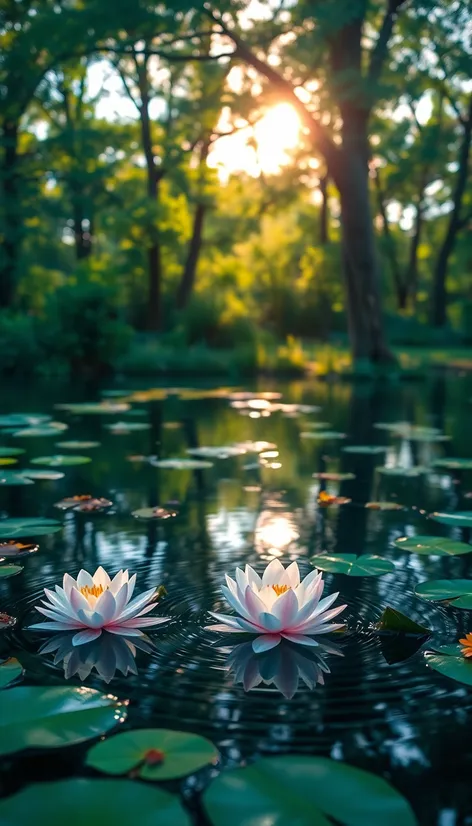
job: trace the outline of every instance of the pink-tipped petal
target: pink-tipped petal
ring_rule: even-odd
[[[279,596],[274,603],[272,607],[272,612],[279,620],[281,629],[290,628],[290,626],[298,612],[298,602],[295,594],[293,590],[289,589]]]
[[[101,629],[86,629],[81,631],[73,636],[72,641],[72,646],[79,646],[92,641],[98,638],[101,633]]]
[[[28,630],[41,630],[64,631],[76,630],[84,626],[78,622],[66,622],[52,621],[50,622],[38,623],[28,626]]]
[[[301,634],[296,634],[284,632],[281,632],[281,635],[287,640],[293,643],[303,645],[315,647],[320,644],[314,639],[308,636]]]
[[[80,592],[77,588],[72,588],[70,595],[70,603],[73,609],[78,616],[80,611],[87,612],[91,609],[87,600]]]
[[[300,583],[300,574],[297,562],[295,561],[289,565],[285,571],[285,575],[288,580],[288,584],[294,589],[298,587]]]
[[[262,583],[263,587],[278,584],[284,584],[285,570],[279,559],[274,559],[269,563],[264,572],[262,579]]]
[[[245,572],[248,584],[250,584],[253,590],[260,590],[262,587],[262,579],[252,567],[246,564],[245,568]]]
[[[111,590],[107,589],[99,597],[95,605],[95,613],[100,614],[102,619],[102,624],[105,625],[114,619],[116,612],[116,605],[115,598],[112,593]]]
[[[104,590],[109,589],[111,582],[110,578],[108,574],[101,565],[99,566],[93,575],[93,583],[97,586],[101,586]]]
[[[92,577],[88,572],[81,568],[77,577],[77,585],[78,591],[85,587],[92,589],[95,583]]]
[[[137,618],[131,619],[124,622],[120,622],[119,625],[124,628],[130,628],[149,627],[169,622],[171,618],[169,617],[139,617]]]
[[[265,634],[267,635],[262,635],[253,640],[252,645],[253,651],[256,653],[261,653],[269,650],[275,647],[279,644],[281,640],[281,636],[278,634]]]
[[[77,583],[75,579],[73,579],[67,572],[63,578],[63,589],[68,600],[69,599],[72,588],[77,587]]]
[[[266,610],[266,606],[249,585],[244,593],[245,604],[249,613],[251,622],[261,627],[260,617]]]

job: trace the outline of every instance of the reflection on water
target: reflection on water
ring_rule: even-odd
[[[242,683],[246,692],[260,685],[273,686],[287,699],[291,699],[297,691],[300,679],[310,689],[314,689],[317,684],[324,685],[326,676],[331,672],[327,662],[327,654],[343,656],[338,646],[322,644],[315,648],[309,648],[282,640],[277,647],[259,654],[255,654],[251,642],[245,642],[234,647],[227,658],[227,666],[234,673],[234,683]]]
[[[251,759],[258,753],[300,753],[332,756],[386,776],[412,802],[422,826],[465,825],[470,814],[472,691],[426,667],[421,650],[394,649],[371,630],[388,604],[432,630],[431,644],[451,643],[471,630],[467,612],[423,602],[414,596],[415,585],[427,579],[471,578],[472,556],[440,557],[417,556],[394,547],[395,538],[416,533],[455,536],[454,530],[426,518],[434,510],[470,509],[471,472],[450,473],[437,467],[418,476],[381,474],[378,467],[424,467],[445,456],[471,458],[470,420],[472,377],[437,377],[415,383],[337,383],[303,381],[272,387],[266,382],[248,398],[261,399],[268,390],[282,394],[281,403],[298,407],[271,409],[268,417],[253,418],[230,406],[229,391],[188,392],[184,398],[162,391],[134,396],[130,410],[104,416],[56,410],[54,416],[70,426],[57,440],[101,444],[79,450],[93,460],[87,464],[63,468],[64,478],[36,480],[34,485],[0,488],[0,516],[41,516],[64,519],[63,532],[38,538],[40,550],[25,560],[22,574],[0,582],[0,610],[18,618],[15,628],[1,632],[0,656],[16,656],[26,668],[26,683],[56,684],[71,676],[102,688],[102,679],[113,679],[113,692],[130,701],[129,723],[136,727],[164,727],[195,731],[212,739],[221,751],[223,765]],[[242,647],[229,654],[215,647],[213,634],[204,630],[210,611],[226,611],[219,589],[225,573],[250,563],[259,573],[274,556],[285,565],[296,559],[304,576],[311,571],[309,557],[322,552],[379,554],[395,563],[395,572],[381,577],[358,578],[327,574],[326,592],[340,591],[348,630],[342,637],[342,657],[324,653],[325,672],[314,652],[283,647],[255,660]],[[65,571],[94,570],[101,564],[112,574],[125,567],[136,571],[143,591],[163,583],[168,591],[161,608],[173,621],[161,629],[152,649],[138,650],[134,638],[122,651],[102,652],[99,645],[72,653],[64,640],[38,657],[36,637],[25,628],[37,619],[34,608],[46,587],[53,587]],[[101,388],[38,388],[2,387],[0,414],[31,410],[52,413],[55,403],[101,401]],[[53,503],[84,492],[114,502],[110,513],[58,512]],[[128,457],[188,458],[201,448],[226,448],[213,454],[210,467],[161,468]],[[373,426],[394,421],[406,421],[450,435],[450,441],[420,441]],[[41,436],[20,439],[26,453],[19,457],[18,469],[35,467],[31,460],[59,451],[53,440]],[[132,512],[161,506],[179,511],[174,519],[147,521],[133,518]],[[323,421],[331,430],[348,434],[344,441],[300,438]],[[353,500],[342,507],[321,507],[316,503],[321,483],[328,493]],[[148,429],[111,431],[105,424],[132,421],[137,410]],[[388,512],[364,508],[367,502],[396,501],[405,507]],[[388,451],[365,453],[343,451],[348,445],[386,446]],[[19,441],[12,434],[0,431],[0,444],[15,447]],[[312,474],[329,474],[328,479],[314,479]],[[258,452],[279,453],[258,459]]]
[[[83,645],[74,646],[72,642],[74,632],[57,634],[39,649],[39,654],[44,655],[54,654],[54,665],[62,664],[66,680],[76,676],[83,682],[94,672],[108,685],[118,672],[125,676],[129,674],[137,675],[138,671],[135,662],[137,649],[149,653],[154,649],[151,640],[145,636],[129,638],[123,635],[119,636],[103,631],[99,638]]]

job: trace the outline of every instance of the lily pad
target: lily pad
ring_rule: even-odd
[[[365,504],[365,508],[373,510],[386,511],[395,511],[402,510],[405,508],[402,504],[392,501],[372,501]]]
[[[390,449],[386,446],[374,445],[350,445],[342,448],[343,452],[351,454],[372,455],[379,455],[384,453]]]
[[[306,421],[303,426],[312,430],[324,430],[324,431],[332,429],[332,425],[330,422],[312,421]]]
[[[51,467],[63,467],[81,465],[89,463],[93,460],[90,457],[77,455],[62,455],[61,454],[41,457],[30,460],[32,464],[43,465]]]
[[[385,632],[389,632],[422,636],[426,636],[432,633],[430,629],[417,623],[413,620],[396,609],[387,605],[379,621],[376,626],[377,630]]]
[[[129,403],[123,402],[107,402],[105,401],[100,403],[77,403],[56,405],[56,409],[66,410],[70,413],[77,415],[116,415],[128,411],[131,406]]]
[[[340,481],[338,482],[353,480],[356,478],[355,474],[351,473],[320,472],[312,474],[312,478],[320,480],[333,481]]]
[[[57,437],[60,432],[68,429],[68,425],[54,422],[49,422],[46,426],[42,427],[27,428],[13,432],[14,437],[29,438],[36,438]]]
[[[46,535],[56,533],[62,529],[62,523],[55,520],[38,517],[26,517],[24,518],[9,518],[0,520],[0,539],[15,538]]]
[[[442,524],[463,528],[468,528],[472,527],[472,511],[458,511],[453,513],[437,512],[430,514],[430,518]]]
[[[33,686],[15,688],[2,697],[2,717],[0,721],[0,755],[10,754],[28,748],[55,748],[79,743],[100,736],[126,719],[127,714],[125,705],[112,696],[83,686],[77,688],[60,686],[48,688]]]
[[[31,413],[15,413],[11,414],[0,416],[0,427],[16,428],[37,426],[48,422],[52,419],[52,415]]]
[[[64,510],[74,509],[79,505],[84,503],[89,502],[93,499],[92,495],[88,494],[84,495],[77,495],[65,498],[55,503],[54,507]]]
[[[244,454],[245,451],[238,447],[233,445],[229,445],[225,446],[211,446],[186,449],[186,453],[192,456],[211,459],[225,459],[235,457]]]
[[[17,575],[23,571],[23,567],[12,564],[2,565],[1,563],[0,568],[0,579],[4,578],[8,578]]]
[[[17,464],[18,460],[17,458],[11,457],[1,457],[0,455],[0,467],[4,466],[8,466]]]
[[[208,461],[194,459],[177,458],[173,459],[166,459],[153,461],[152,465],[156,467],[179,470],[188,470],[201,469],[213,467],[213,463]]]
[[[35,544],[25,544],[14,541],[10,541],[8,542],[0,542],[0,561],[2,561],[6,558],[13,558],[17,559],[23,557],[25,557],[37,552],[39,549],[39,545]]]
[[[329,430],[314,430],[312,431],[305,431],[300,433],[300,437],[303,439],[310,439],[320,441],[327,440],[325,441],[334,440],[341,440],[346,438],[347,434],[341,432]]]
[[[456,541],[443,537],[421,536],[414,536],[410,537],[403,537],[396,539],[394,543],[399,549],[422,555],[441,556],[456,556],[472,552],[472,546],[465,543]]]
[[[62,449],[71,450],[88,450],[93,449],[99,447],[101,443],[96,441],[65,441],[61,442],[57,442],[56,446]]]
[[[66,820],[73,826],[85,824],[89,826],[129,826],[132,822],[144,826],[190,826],[190,820],[180,803],[177,797],[151,785],[136,783],[130,780],[107,780],[78,778],[49,783],[33,784],[16,794],[0,802],[0,821],[3,826],[31,826],[33,812],[35,826],[51,826],[58,821],[58,812],[69,813],[61,819]]]
[[[344,826],[411,826],[417,826],[417,821],[407,801],[383,778],[346,764],[325,758],[324,757],[294,756],[266,757],[251,765],[221,773],[203,793],[204,806],[214,826],[276,826],[295,823],[299,826],[327,826],[333,820]]]
[[[358,556],[348,553],[335,555],[325,554],[311,557],[310,562],[317,568],[323,571],[335,573],[340,573],[352,576],[380,576],[394,571],[396,566],[389,560],[375,555],[367,554]]]
[[[3,689],[19,679],[24,672],[24,670],[20,662],[15,658],[12,657],[0,662],[0,689]]]
[[[22,448],[0,446],[0,457],[4,458],[7,457],[16,457],[25,453],[25,450]]]
[[[100,742],[93,746],[88,753],[86,762],[88,766],[108,774],[117,775],[126,774],[131,771],[143,780],[166,780],[184,777],[200,769],[204,766],[216,762],[218,755],[216,748],[209,740],[194,734],[163,729],[141,729],[120,733],[109,739]]]
[[[442,674],[456,681],[467,685],[472,686],[472,663],[471,658],[467,658],[463,655],[461,645],[446,645],[438,647],[437,651],[428,651],[424,654],[426,663],[432,668]]]
[[[420,597],[429,601],[434,601],[447,602],[451,607],[469,610],[472,610],[472,580],[464,579],[455,579],[453,580],[429,580],[416,586],[415,593]]]
[[[92,498],[77,504],[73,507],[74,512],[91,513],[107,512],[113,506],[113,502],[103,497],[99,498],[90,497]]]
[[[21,469],[18,474],[28,479],[35,481],[57,481],[64,478],[65,474],[59,471],[55,471],[36,468],[28,468],[26,469]]]
[[[325,491],[320,491],[317,498],[317,503],[320,507],[341,506],[352,502],[351,498],[342,496],[338,496],[330,494]]]
[[[463,470],[472,470],[472,459],[456,458],[443,458],[436,460],[432,463],[433,467],[446,470],[458,471]]]
[[[131,422],[117,422],[112,424],[106,424],[105,426],[109,431],[115,435],[127,435],[132,432],[149,430],[152,426],[148,423],[138,422],[137,423]]]
[[[175,517],[179,514],[177,511],[161,507],[157,507],[153,508],[142,508],[131,513],[133,517],[143,520],[164,520]]]
[[[377,472],[383,475],[388,476],[404,478],[416,478],[428,472],[428,468],[424,466],[413,466],[409,468],[399,467],[378,467]]]
[[[15,486],[23,486],[35,484],[32,480],[27,478],[18,472],[14,472],[0,469],[0,486],[6,486],[4,487]]]

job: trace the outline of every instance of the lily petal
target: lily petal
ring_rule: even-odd
[[[278,634],[267,634],[257,637],[252,643],[252,647],[255,653],[261,653],[269,650],[275,647],[279,644],[281,640],[281,636]]]

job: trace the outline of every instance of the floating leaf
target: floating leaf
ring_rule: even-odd
[[[127,715],[124,704],[119,702],[117,698],[83,686],[76,688],[59,686],[48,688],[33,686],[15,688],[2,697],[2,717],[0,721],[0,755],[10,754],[28,748],[55,748],[79,743],[102,735],[118,723],[123,722]]]
[[[380,631],[407,634],[413,634],[419,636],[426,636],[432,633],[430,629],[419,624],[396,609],[387,606],[383,612],[379,621],[375,627]]]
[[[19,472],[14,472],[0,469],[0,486],[22,486],[31,485],[35,483],[23,475]]]
[[[453,556],[460,555],[472,552],[472,546],[465,543],[442,537],[423,536],[399,537],[394,543],[399,549],[423,555]]]
[[[135,783],[130,780],[79,779],[74,779],[30,785],[18,793],[0,801],[0,821],[3,826],[31,826],[33,813],[35,826],[51,826],[58,821],[58,812],[63,822],[67,821],[73,826],[112,826],[128,826],[132,823],[137,823],[141,826],[190,826],[189,818],[176,797],[151,785]]]
[[[33,427],[48,422],[52,419],[52,416],[46,414],[24,413],[15,413],[6,415],[0,416],[0,427],[16,428],[27,427]]]
[[[170,510],[162,507],[157,507],[153,508],[147,508],[139,509],[131,513],[136,518],[144,520],[164,520],[178,516],[178,512],[174,510]]]
[[[239,447],[234,445],[229,445],[225,446],[205,447],[204,446],[196,448],[187,449],[186,453],[192,456],[213,459],[225,459],[235,457],[244,454],[245,451]]]
[[[166,459],[154,461],[151,464],[156,467],[179,470],[185,470],[202,469],[212,467],[214,463],[202,460],[179,458],[173,459]]]
[[[113,502],[104,498],[95,498],[90,495],[84,495],[80,496],[75,496],[66,498],[54,504],[54,506],[60,509],[65,510],[69,509],[81,512],[102,512],[107,510],[113,506]]]
[[[0,567],[0,579],[4,578],[8,578],[16,575],[22,572],[24,567],[11,564],[3,565],[3,563]]]
[[[401,429],[405,429],[413,427],[411,423],[403,421],[398,421],[396,422],[383,422],[375,423],[374,426],[377,429],[392,431]]]
[[[462,652],[461,646],[457,645],[438,646],[437,652],[430,652],[428,651],[424,654],[427,665],[442,674],[456,681],[467,685],[472,686],[472,663],[471,658],[466,658]]]
[[[413,466],[409,468],[399,467],[378,467],[377,472],[387,476],[406,478],[416,478],[428,472],[428,468],[421,466]]]
[[[399,503],[391,501],[373,501],[365,503],[365,508],[373,510],[388,511],[394,511],[403,510],[404,506]]]
[[[6,558],[18,558],[25,557],[37,552],[39,549],[39,545],[35,544],[25,544],[13,541],[7,542],[0,542],[0,561],[2,561]]]
[[[111,424],[106,424],[105,427],[111,432],[115,435],[126,435],[133,432],[140,431],[145,431],[150,429],[151,425],[147,423],[119,422]]]
[[[61,454],[41,457],[30,460],[32,464],[43,465],[51,467],[63,467],[81,465],[89,463],[92,461],[90,457],[77,455],[62,455]]]
[[[317,503],[322,507],[334,506],[338,506],[350,503],[352,501],[349,497],[337,496],[330,494],[325,491],[320,491],[320,492],[317,498]]]
[[[7,466],[17,464],[18,460],[16,458],[12,457],[1,457],[0,455],[0,467],[3,466]]]
[[[56,405],[56,409],[66,410],[70,413],[77,415],[114,415],[128,411],[131,406],[129,403],[123,402],[116,403],[104,401],[100,403],[77,403]]]
[[[0,520],[0,539],[15,538],[46,535],[56,533],[62,529],[62,523],[55,520],[38,517],[26,517],[24,518],[9,518]]]
[[[324,757],[289,756],[264,758],[249,766],[221,773],[203,793],[204,806],[214,826],[269,826],[295,823],[299,826],[327,826],[333,820],[345,826],[416,826],[417,821],[407,801],[383,778],[346,764],[325,758]]]
[[[35,438],[57,437],[60,432],[68,429],[68,425],[57,422],[49,422],[46,426],[22,429],[13,433],[14,437]]]
[[[356,478],[355,474],[351,473],[322,472],[312,474],[312,478],[320,480],[333,481],[338,481],[340,482],[353,480]]]
[[[431,519],[445,525],[466,528],[472,527],[472,511],[458,511],[453,513],[437,512],[430,514]]]
[[[300,433],[300,437],[303,439],[309,439],[321,441],[324,440],[340,440],[346,438],[346,434],[341,432],[329,430],[314,430],[312,431],[305,431]]]
[[[19,679],[24,672],[24,670],[20,662],[15,658],[12,657],[0,662],[0,689],[2,689]]]
[[[79,505],[84,503],[89,502],[93,499],[92,495],[89,494],[85,495],[77,495],[65,498],[55,503],[53,506],[62,510],[66,510],[75,508]]]
[[[163,729],[140,729],[121,733],[109,739],[97,743],[88,753],[86,762],[88,766],[108,774],[117,775],[126,774],[133,771],[133,776],[137,776],[144,780],[168,780],[186,776],[217,760],[218,753],[215,747],[209,740],[194,734]]]
[[[472,580],[462,579],[456,579],[454,580],[431,580],[418,584],[415,589],[415,593],[422,598],[429,601],[445,601],[449,603],[451,607],[472,610]]]
[[[21,448],[12,447],[0,446],[0,457],[16,457],[25,453],[25,450]]]
[[[65,474],[59,471],[55,471],[36,468],[28,468],[26,469],[21,469],[18,473],[25,478],[37,481],[57,481],[64,478]]]
[[[351,454],[378,455],[385,453],[389,449],[387,446],[373,445],[350,445],[342,448],[343,452]]]
[[[311,557],[310,562],[317,568],[326,572],[341,573],[353,576],[380,576],[395,571],[395,566],[391,561],[375,555],[367,554],[358,556],[348,553],[335,555],[325,554]]]
[[[57,442],[56,446],[62,449],[73,450],[88,450],[93,449],[99,447],[101,443],[96,441],[65,441],[61,442]]]
[[[441,469],[450,470],[472,470],[472,459],[456,458],[441,458],[443,459],[438,459],[433,462],[433,467]]]

